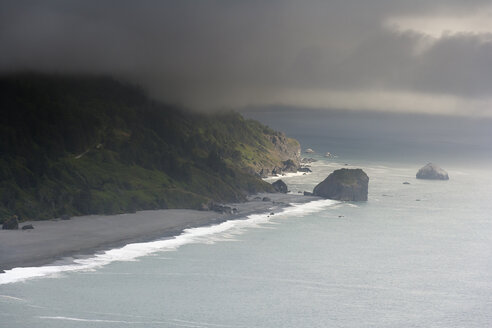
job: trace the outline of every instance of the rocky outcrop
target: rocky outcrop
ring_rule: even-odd
[[[214,211],[221,214],[237,214],[238,211],[237,208],[232,208],[229,206],[224,205],[215,203],[212,202],[209,206],[210,210]]]
[[[5,230],[15,230],[19,229],[19,224],[17,215],[13,215],[13,216],[5,220],[2,226],[2,229]]]
[[[313,191],[313,195],[325,198],[346,201],[367,201],[368,197],[368,188],[369,178],[365,172],[361,169],[347,169],[343,168],[343,169],[336,170],[332,173],[323,181],[316,186]]]
[[[254,160],[250,165],[250,171],[258,176],[263,178],[271,176],[280,175],[287,172],[297,172],[297,170],[300,166],[301,154],[301,150],[299,142],[297,140],[286,137],[282,132],[277,132],[274,134],[267,136],[272,144],[266,146],[269,152],[269,159],[260,161]]]
[[[301,160],[301,164],[311,164],[309,163],[317,162],[317,160],[313,158],[302,158]]]
[[[288,192],[288,188],[286,184],[281,180],[278,180],[273,183],[272,184],[276,191],[282,193],[286,193]]]
[[[290,159],[287,160],[282,162],[283,165],[282,170],[284,172],[297,172],[298,169],[300,164],[299,162],[295,162],[294,160]]]
[[[429,163],[423,167],[417,172],[416,177],[418,179],[422,179],[441,180],[449,180],[449,178],[448,173],[441,168],[436,165],[432,163]]]
[[[334,158],[339,157],[329,152],[327,152],[324,156],[324,157],[329,158]]]
[[[291,159],[287,159],[289,160],[283,161],[281,166],[274,167],[271,171],[263,169],[262,170],[260,175],[263,174],[264,176],[275,175],[282,175],[282,174],[290,172],[290,173],[297,172],[299,167],[299,163]]]

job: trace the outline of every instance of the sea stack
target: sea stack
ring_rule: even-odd
[[[436,165],[432,163],[429,163],[423,167],[417,172],[416,177],[418,179],[422,179],[441,180],[449,180],[449,178],[448,173],[441,168]]]
[[[316,186],[313,191],[313,195],[335,200],[350,201],[367,201],[368,197],[368,188],[369,178],[365,172],[361,169],[349,169],[341,168],[343,169],[336,170],[332,173],[323,181]]]

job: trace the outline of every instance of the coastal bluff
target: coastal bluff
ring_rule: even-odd
[[[153,99],[138,86],[128,84],[109,77],[85,75],[56,75],[26,72],[6,74],[0,77],[0,86],[3,91],[3,112],[5,119],[0,121],[0,224],[17,214],[20,223],[31,220],[46,220],[87,215],[132,213],[143,210],[172,209],[202,209],[211,203],[228,203],[246,201],[249,195],[266,192],[275,192],[275,188],[262,177],[297,171],[300,165],[300,142],[253,120],[247,119],[237,112],[225,111],[202,113]]]
[[[368,188],[369,178],[365,172],[361,169],[350,169],[342,168],[333,172],[323,181],[316,186],[313,191],[313,195],[325,198],[344,201],[367,201],[368,197]]]
[[[417,172],[416,177],[418,179],[440,180],[449,180],[449,177],[447,172],[438,166],[432,163],[429,163],[423,167]]]

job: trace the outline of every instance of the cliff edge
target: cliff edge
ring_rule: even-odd
[[[272,185],[261,180],[260,176],[274,174],[280,170],[295,170],[299,164],[300,150],[298,142],[253,120],[246,120],[237,112],[225,111],[207,114],[194,112],[150,99],[140,88],[106,77],[53,75],[25,73],[0,76],[0,103],[3,117],[0,121],[0,221],[15,214],[22,220],[37,220],[76,215],[125,213],[140,210],[172,208],[204,209],[213,202],[234,202],[246,200],[246,196],[253,193],[274,191]]]

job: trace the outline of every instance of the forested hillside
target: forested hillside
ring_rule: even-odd
[[[24,219],[51,219],[65,214],[71,215],[132,212],[137,210],[165,208],[201,208],[213,201],[241,201],[250,193],[273,190],[271,185],[260,180],[257,174],[281,166],[288,157],[298,161],[299,146],[298,142],[255,121],[245,119],[235,111],[210,114],[195,113],[151,100],[138,88],[106,77],[45,75],[39,74],[16,74],[0,77],[0,220],[14,213]]]

